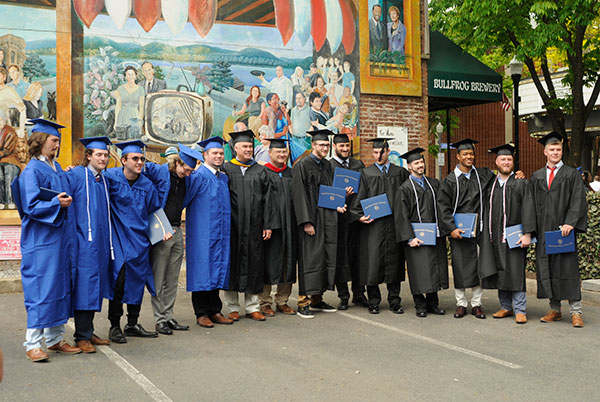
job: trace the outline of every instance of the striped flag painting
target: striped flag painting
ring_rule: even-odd
[[[504,111],[508,111],[512,106],[509,101],[505,94],[503,92],[502,97],[502,108]]]

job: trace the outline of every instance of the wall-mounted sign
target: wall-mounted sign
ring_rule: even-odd
[[[388,141],[390,148],[390,156],[389,158],[391,162],[399,166],[405,166],[406,164],[405,160],[399,157],[408,151],[408,127],[390,126],[377,126],[377,137],[386,138],[395,138],[391,141]]]
[[[0,226],[0,260],[20,260],[21,258],[20,242],[21,232],[21,226]]]

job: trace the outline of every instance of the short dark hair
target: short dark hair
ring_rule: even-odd
[[[130,65],[126,67],[123,74],[126,75],[126,74],[129,70],[133,70],[137,77],[137,69],[133,66]]]
[[[149,64],[152,68],[153,70],[154,68],[154,67],[152,63],[148,61],[144,61],[143,63],[142,61],[141,67],[142,67],[147,64]]]
[[[321,96],[318,92],[314,91],[316,92],[312,92],[309,96],[309,104],[312,104],[315,99],[320,98],[321,98]]]
[[[266,99],[267,103],[269,103],[273,96],[277,95],[279,98],[279,95],[277,93],[271,92],[266,95]]]
[[[379,7],[381,10],[382,8],[383,7],[379,4],[374,4],[372,8],[373,11],[375,8],[375,7]]]

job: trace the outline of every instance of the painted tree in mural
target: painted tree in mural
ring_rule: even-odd
[[[233,75],[230,68],[231,67],[230,63],[226,62],[215,62],[212,67],[206,74],[210,83],[211,89],[207,92],[210,94],[213,90],[222,93],[233,85]]]
[[[84,114],[86,121],[95,124],[97,130],[104,130],[107,136],[112,130],[113,125],[111,121],[114,117],[115,100],[109,94],[125,81],[120,70],[120,59],[118,59],[119,52],[113,50],[111,46],[99,48],[97,56],[89,58],[89,64],[84,75]]]
[[[27,57],[24,63],[23,68],[23,75],[31,81],[37,78],[44,78],[50,75],[46,69],[46,65],[39,55],[34,54]]]
[[[524,62],[545,106],[554,130],[566,134],[566,121],[568,116],[572,116],[572,125],[570,146],[564,162],[572,166],[582,165],[589,170],[592,139],[585,131],[586,124],[600,93],[600,41],[599,28],[600,2],[588,0],[564,0],[560,2],[544,0],[432,0],[430,4],[431,12],[431,26],[478,56],[496,52],[505,55],[515,55]],[[558,94],[552,82],[550,60],[558,53],[564,56],[566,71],[562,82],[572,90],[569,95]],[[584,87],[593,87],[590,99],[585,103],[583,93]]]

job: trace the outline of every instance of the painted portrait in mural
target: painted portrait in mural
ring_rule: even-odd
[[[56,107],[54,96],[56,89],[56,19],[54,10],[32,8],[13,5],[0,5],[0,14],[2,18],[2,25],[0,29],[0,210],[12,210],[16,208],[10,187],[11,182],[21,171],[27,163],[27,138],[28,132],[27,119],[40,118],[56,119]],[[32,30],[33,25],[36,29]]]
[[[420,79],[421,75],[420,56],[420,29],[419,0],[369,0],[361,3],[361,17],[365,20],[361,27],[361,37],[369,37],[369,41],[361,41],[361,88],[363,92],[389,94],[420,96],[421,90]]]

